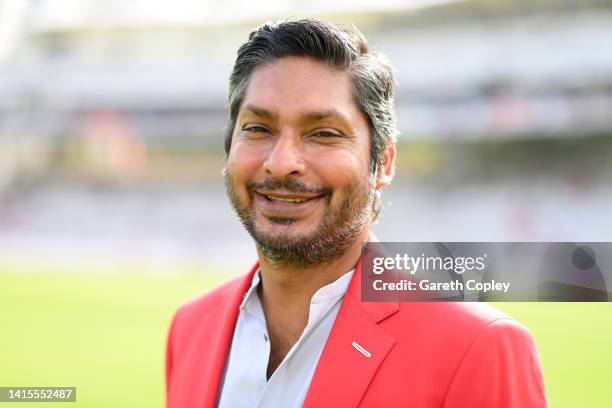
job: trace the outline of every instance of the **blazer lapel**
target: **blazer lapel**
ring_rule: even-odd
[[[259,268],[259,263],[256,263],[249,273],[241,280],[228,299],[220,300],[225,303],[214,320],[219,323],[215,328],[200,326],[198,347],[201,352],[198,357],[193,359],[193,372],[201,372],[201,374],[192,376],[193,390],[197,390],[193,393],[193,407],[216,407],[227,356],[230,350],[233,334],[241,303],[244,295],[250,286],[253,275]]]
[[[304,404],[304,408],[325,406],[344,407],[356,407],[370,383],[376,371],[395,343],[395,339],[377,324],[379,322],[397,311],[399,307],[398,302],[361,302],[361,261],[357,266],[331,332],[317,366]]]

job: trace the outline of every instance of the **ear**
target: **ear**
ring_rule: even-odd
[[[389,140],[385,149],[382,156],[382,162],[379,166],[377,170],[376,177],[376,188],[381,189],[389,185],[394,177],[395,171],[395,156],[396,152],[395,147],[395,143],[393,140]]]

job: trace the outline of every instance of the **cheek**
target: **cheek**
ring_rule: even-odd
[[[336,190],[344,190],[347,186],[366,181],[368,176],[368,161],[364,159],[360,156],[346,150],[346,152],[330,152],[330,154],[320,153],[312,163],[313,168],[317,169],[317,173],[325,184]]]
[[[315,165],[318,169],[317,173],[323,185],[330,187],[333,191],[329,205],[333,208],[337,209],[347,204],[355,204],[366,198],[369,188],[369,181],[368,162],[362,160],[358,157],[352,154],[340,155],[337,154],[328,156],[322,155]]]
[[[240,184],[243,184],[254,177],[261,165],[258,155],[253,152],[253,149],[245,149],[242,145],[238,144],[232,147],[226,164],[227,168],[231,173],[235,184],[239,184],[235,187],[240,188]]]

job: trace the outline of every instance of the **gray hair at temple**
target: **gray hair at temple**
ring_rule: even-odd
[[[328,64],[332,67],[347,72],[352,80],[354,101],[368,119],[371,131],[370,170],[373,175],[382,163],[382,155],[388,142],[395,140],[398,134],[395,119],[393,89],[394,81],[392,68],[383,55],[369,50],[366,38],[353,26],[341,28],[333,24],[314,19],[286,20],[275,23],[266,23],[250,33],[248,41],[239,48],[229,83],[229,119],[225,139],[225,150],[228,155],[239,110],[246,93],[250,76],[256,68],[284,57],[293,56],[306,56]]]

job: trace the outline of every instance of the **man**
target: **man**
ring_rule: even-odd
[[[256,243],[259,260],[248,274],[182,306],[173,319],[167,346],[167,407],[541,407],[546,405],[540,367],[532,338],[524,327],[487,305],[455,303],[360,302],[360,260],[362,244],[371,239],[370,226],[379,211],[379,191],[391,182],[394,170],[396,130],[393,109],[393,72],[382,56],[368,50],[367,42],[356,29],[342,29],[315,19],[265,24],[253,32],[239,51],[230,80],[230,121],[225,143],[227,158],[224,173],[229,198],[243,224]]]

